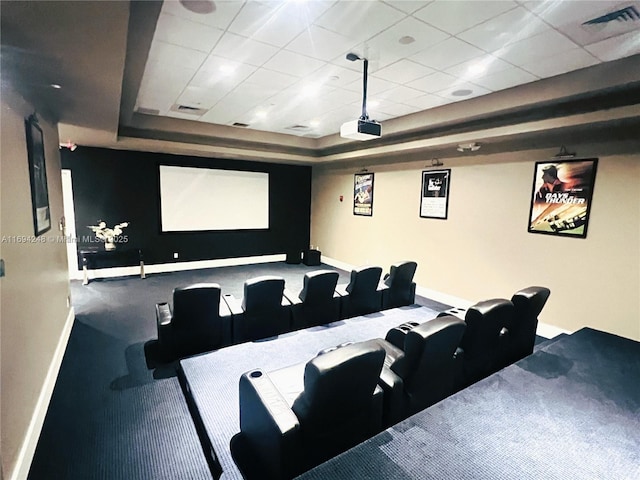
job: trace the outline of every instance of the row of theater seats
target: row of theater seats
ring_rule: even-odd
[[[328,270],[320,270],[307,273],[304,277],[302,290],[294,294],[285,288],[285,279],[277,276],[263,276],[247,280],[244,284],[243,299],[238,299],[231,295],[222,295],[220,285],[213,283],[192,285],[173,289],[173,311],[167,302],[156,304],[156,310],[158,341],[163,359],[170,360],[209,351],[230,345],[267,338],[284,333],[396,307],[414,304],[416,284],[413,279],[417,266],[416,262],[407,261],[392,265],[388,274],[381,280],[382,268],[375,265],[352,270],[349,284],[338,285],[339,272]]]
[[[421,324],[406,323],[390,330],[385,338],[341,345],[324,350],[308,362],[271,372],[256,369],[242,375],[239,382],[240,432],[231,440],[231,451],[245,479],[290,479],[348,449],[388,427],[447,397],[460,389],[533,352],[538,316],[550,294],[545,287],[530,287],[516,293],[511,300],[497,299],[478,303],[467,310],[463,317],[445,314]]]

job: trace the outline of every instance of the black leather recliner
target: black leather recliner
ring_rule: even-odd
[[[239,381],[240,431],[231,441],[232,454],[246,479],[289,479],[335,456],[381,431],[382,427],[382,390],[377,385],[385,357],[384,349],[374,341],[365,341],[331,349],[306,363],[268,373],[258,369],[243,374]]]
[[[377,340],[386,351],[385,366],[381,378],[385,401],[384,416],[385,426],[390,426],[442,400],[455,392],[455,380],[459,375],[462,364],[458,348],[466,327],[465,321],[453,316],[443,316],[418,324],[409,325],[404,324],[389,331],[385,340]]]
[[[285,281],[282,277],[266,275],[245,281],[243,299],[239,301],[231,295],[223,296],[233,314],[233,343],[239,343],[267,338],[291,331],[291,303],[284,295]]]
[[[459,345],[463,352],[463,370],[462,375],[458,380],[458,389],[468,386],[494,373],[503,367],[500,356],[504,339],[504,328],[511,324],[514,313],[514,306],[511,301],[504,299],[489,299],[475,304],[467,309],[465,317],[466,329]]]
[[[415,304],[415,299],[416,283],[412,281],[417,267],[417,263],[413,261],[405,261],[391,265],[389,274],[385,275],[383,283],[385,288],[382,291],[382,309],[388,309]]]
[[[353,269],[351,273],[349,285],[337,285],[336,290],[341,296],[341,311],[340,316],[344,319],[380,311],[382,308],[382,289],[380,285],[380,278],[382,274],[382,267],[370,266]]]
[[[285,290],[285,295],[292,304],[293,330],[303,329],[309,327],[331,323],[339,320],[340,310],[340,295],[335,291],[339,276],[338,272],[330,270],[317,270],[305,274],[303,281],[303,288],[297,295]]]
[[[221,301],[221,289],[219,285],[214,283],[201,283],[188,286],[175,288],[173,292],[173,313],[168,303],[156,303],[156,312],[158,341],[162,358],[168,361],[224,347],[232,343],[231,320],[231,312],[225,302]]]
[[[518,291],[512,296],[511,301],[514,306],[514,315],[502,333],[503,338],[501,348],[501,360],[502,366],[507,366],[533,353],[536,337],[538,318],[550,295],[550,290],[545,287],[533,286]]]

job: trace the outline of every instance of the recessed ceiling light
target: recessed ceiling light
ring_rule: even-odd
[[[318,120],[311,120],[309,123],[310,127],[315,128],[319,126],[320,125],[320,121]]]
[[[259,119],[263,119],[267,117],[267,111],[264,110],[260,110],[255,113],[255,117]]]
[[[452,92],[451,95],[454,96],[459,97],[471,95],[470,94],[474,92],[470,89],[460,89]]]
[[[180,2],[184,8],[194,13],[201,14],[208,14],[213,12],[217,9],[214,0],[180,0]]]
[[[402,37],[398,40],[400,44],[405,45],[415,42],[415,38],[407,35]]]
[[[63,87],[60,85],[55,83],[51,83],[50,86],[55,89],[60,89]]]
[[[220,66],[219,69],[220,72],[225,75],[232,75],[235,71],[235,67],[231,65],[226,64]]]
[[[475,142],[471,142],[469,143],[463,143],[458,145],[457,150],[457,151],[462,152],[474,152],[480,149],[481,145],[479,143]]]

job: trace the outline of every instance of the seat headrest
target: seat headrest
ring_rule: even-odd
[[[242,302],[243,307],[247,310],[254,308],[279,308],[281,305],[285,282],[284,278],[276,276],[262,276],[247,280],[244,284],[244,294]]]
[[[199,283],[186,286],[176,287],[173,292],[173,316],[176,326],[187,322],[191,323],[200,321],[203,322],[218,314],[221,293],[221,289],[219,285],[215,283]]]
[[[447,316],[438,317],[420,324],[409,331],[405,338],[404,350],[407,364],[407,368],[416,363],[423,357],[425,350],[429,350],[432,357],[437,357],[444,354],[452,357],[456,349],[459,345],[466,328],[466,323],[462,320],[456,317],[447,315]]]
[[[550,290],[545,287],[532,286],[518,291],[513,296],[511,300],[515,307],[518,315],[528,315],[532,317],[536,317],[540,314],[550,295]]]
[[[305,366],[304,379],[304,391],[295,401],[292,407],[298,416],[302,417],[319,419],[330,413],[338,417],[348,416],[368,405],[376,387],[385,360],[385,350],[376,342],[371,340],[346,345],[324,353],[310,360]]]
[[[339,277],[338,272],[329,270],[318,270],[305,274],[303,281],[303,288],[298,297],[303,301],[321,301],[333,298],[333,296]]]
[[[412,281],[417,267],[417,263],[413,261],[406,261],[397,263],[391,266],[389,276],[385,280],[385,284],[388,286],[401,286],[409,285]]]
[[[382,268],[374,266],[367,266],[351,270],[350,282],[346,289],[350,294],[357,290],[368,291],[374,291],[377,289],[382,273]]]

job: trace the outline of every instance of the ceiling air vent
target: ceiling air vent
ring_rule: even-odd
[[[614,21],[614,20],[619,22],[624,21],[636,21],[640,20],[640,12],[632,4],[630,6],[611,12],[584,22],[583,25],[594,25],[605,24]]]
[[[300,131],[304,131],[309,130],[309,126],[298,124],[296,124],[285,128],[288,130]]]
[[[193,115],[196,116],[200,116],[208,110],[201,108],[187,105],[179,104],[174,104],[170,110],[174,112]]]
[[[233,126],[245,128],[249,127],[249,124],[244,123],[240,122],[235,122],[231,125]]]

